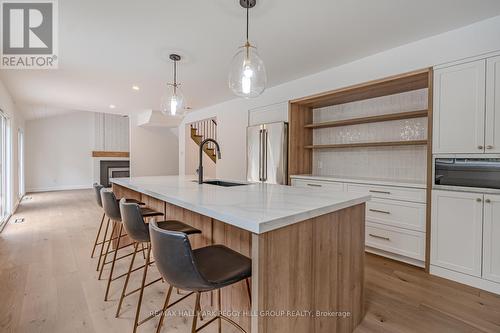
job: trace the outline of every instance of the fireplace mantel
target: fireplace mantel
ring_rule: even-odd
[[[127,158],[130,156],[129,152],[117,151],[92,151],[92,157],[122,157]]]

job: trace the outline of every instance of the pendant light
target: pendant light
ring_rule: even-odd
[[[256,47],[249,42],[249,9],[254,7],[256,3],[256,0],[240,0],[240,5],[246,9],[246,42],[243,46],[239,48],[232,60],[231,67],[228,80],[230,89],[238,96],[249,98],[257,97],[265,90],[267,82],[267,76],[264,64],[257,52]]]
[[[176,116],[180,116],[184,115],[185,111],[183,107],[184,98],[182,92],[179,87],[180,85],[177,81],[177,62],[181,60],[180,56],[176,54],[170,54],[169,58],[173,61],[173,83],[168,83],[167,85],[173,88],[162,98],[161,105],[161,110],[165,115]]]

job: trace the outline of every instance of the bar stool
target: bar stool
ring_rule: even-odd
[[[198,332],[217,320],[218,324],[218,332],[221,332],[221,320],[225,320],[241,331],[246,333],[242,327],[232,320],[221,314],[221,288],[245,280],[247,284],[247,290],[250,300],[251,298],[248,280],[251,276],[251,259],[222,245],[214,245],[192,250],[187,234],[175,231],[163,230],[154,222],[149,223],[151,243],[153,254],[156,260],[156,266],[165,280],[170,284],[156,333],[160,333],[167,308],[171,306],[169,302],[173,287],[196,293],[195,309],[192,324],[191,333]],[[219,314],[197,329],[197,321],[200,308],[200,298],[202,292],[209,292],[217,289],[217,299]]]
[[[120,239],[128,234],[122,234],[123,230],[123,225],[120,212],[119,203],[116,198],[116,197],[112,191],[103,188],[101,191],[101,198],[105,214],[114,222],[109,240],[108,241],[106,250],[100,270],[99,279],[101,279],[103,271],[105,265],[111,263],[111,265],[104,300],[107,301],[111,282],[127,275],[126,273],[113,278],[113,274],[116,261],[127,257],[133,255],[134,252],[118,257],[117,256],[119,250],[126,247],[133,245],[133,243],[128,244],[120,248]],[[140,209],[142,216],[148,218],[160,216],[165,214],[146,207],[141,207]],[[115,249],[110,252],[109,249],[113,239],[114,241],[113,234],[115,233],[117,224],[119,226],[118,231],[118,235],[115,239],[117,240]],[[113,252],[113,260],[106,263],[107,255]]]
[[[120,202],[120,209],[123,226],[126,231],[128,236],[134,241],[134,251],[118,305],[116,316],[118,318],[124,298],[138,291],[139,291],[139,298],[137,304],[133,332],[135,333],[139,325],[155,317],[154,313],[140,322],[139,319],[144,289],[145,287],[162,280],[162,278],[157,279],[145,285],[147,277],[148,267],[151,263],[151,257],[150,235],[149,228],[145,222],[140,210],[138,204],[128,203],[123,199]],[[147,243],[147,252],[145,265],[138,268],[144,268],[143,273],[141,287],[127,293],[127,289],[131,273],[134,271],[133,267],[139,244]],[[187,235],[200,234],[201,230],[197,229],[179,221],[171,220],[155,222],[160,229],[181,232]],[[191,295],[189,294],[180,299],[179,301]],[[169,255],[167,252],[161,255]]]
[[[103,213],[99,228],[96,237],[93,247],[91,257],[92,259],[94,256],[95,250],[98,245],[103,244],[104,240],[103,242],[99,242],[99,239],[104,222],[105,216],[104,210]],[[95,183],[94,182],[93,187],[95,193],[96,201],[98,205],[102,210],[102,202],[100,192],[103,187],[102,185]],[[108,218],[108,223],[106,227],[106,234],[109,224],[109,220]],[[99,256],[99,260],[98,267],[99,267],[101,258]],[[105,234],[104,239],[107,238]],[[102,249],[101,251],[101,256],[102,254]]]
[[[108,218],[103,239],[102,241],[99,241],[100,236],[106,215],[103,210],[103,213],[101,221],[96,237],[93,247],[91,257],[92,259],[94,256],[95,250],[98,245],[102,245],[101,246],[99,257],[96,270],[99,271],[101,261],[103,254],[103,250],[105,245],[110,222],[110,219]],[[97,204],[101,209],[103,208],[102,204],[101,195],[100,191],[105,187],[97,183],[93,183],[93,187]],[[131,202],[136,203],[140,205],[144,205],[144,203],[134,199],[127,199],[127,202]]]

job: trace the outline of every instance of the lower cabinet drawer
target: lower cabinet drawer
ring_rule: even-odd
[[[425,233],[387,226],[377,224],[368,222],[366,226],[365,242],[367,246],[390,252],[404,256],[420,260],[425,260]]]
[[[358,184],[347,184],[347,191],[349,192],[365,194],[370,194],[374,198],[379,198],[406,201],[424,203],[426,202],[426,190],[424,189],[398,187]]]
[[[315,180],[297,179],[292,179],[292,186],[303,187],[324,189],[342,192],[344,191],[344,184],[339,182],[319,181]]]
[[[388,200],[374,198],[366,204],[366,217],[367,221],[418,231],[425,232],[426,228],[426,204]]]

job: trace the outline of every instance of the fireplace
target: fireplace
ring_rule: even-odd
[[[130,162],[127,160],[100,160],[100,184],[106,187],[111,187],[110,181],[109,183],[110,178],[122,178],[130,176],[130,168],[129,170]]]

